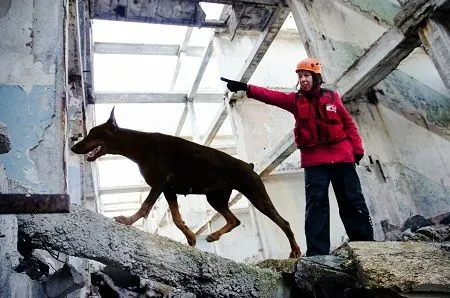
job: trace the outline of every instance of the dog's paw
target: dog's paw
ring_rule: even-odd
[[[299,250],[292,250],[289,256],[289,258],[300,258],[301,256],[301,251]]]
[[[206,241],[208,242],[212,242],[216,241],[221,237],[216,235],[216,234],[213,233],[211,234],[206,237]]]
[[[187,238],[187,241],[190,246],[194,247],[196,244],[196,240],[195,236],[192,238]]]
[[[130,218],[123,216],[116,216],[118,217],[114,217],[114,219],[117,223],[124,224],[130,226],[132,223],[130,219]]]

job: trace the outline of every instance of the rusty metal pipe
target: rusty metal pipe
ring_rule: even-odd
[[[0,194],[0,214],[12,214],[35,213],[69,213],[70,197],[66,194]]]

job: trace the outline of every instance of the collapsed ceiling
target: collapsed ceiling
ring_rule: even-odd
[[[273,0],[263,1],[203,1],[207,2],[229,5],[218,20],[208,20],[205,13],[200,5],[200,1],[172,0],[124,0],[120,1],[92,0],[90,3],[90,18],[95,19],[140,22],[159,24],[204,27],[212,27],[219,28],[227,26],[233,30],[248,30],[263,31],[267,24],[279,5],[283,5],[282,1]]]

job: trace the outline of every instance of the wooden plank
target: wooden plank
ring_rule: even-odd
[[[70,197],[66,194],[0,194],[0,214],[13,214],[36,213],[69,213]]]

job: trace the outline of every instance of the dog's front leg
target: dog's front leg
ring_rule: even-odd
[[[119,223],[127,225],[131,225],[141,218],[143,217],[147,217],[150,211],[161,194],[164,188],[165,184],[165,183],[158,187],[152,187],[152,188],[149,194],[138,211],[136,213],[129,217],[121,216],[114,217],[114,220]]]

